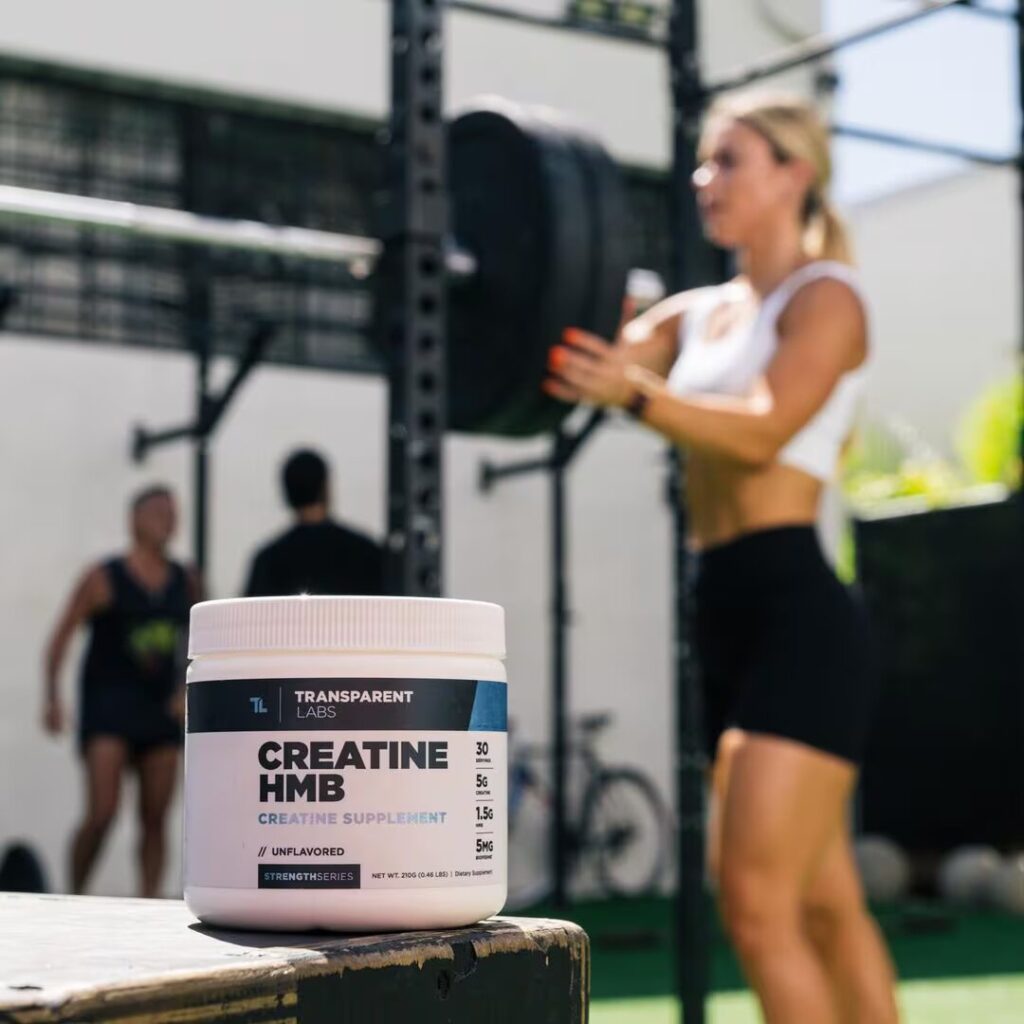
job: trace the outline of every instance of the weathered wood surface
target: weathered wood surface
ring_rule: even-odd
[[[0,894],[0,1021],[21,1024],[110,1021],[121,1024],[199,1024],[224,1020],[230,1024],[384,1024],[586,1024],[589,982],[589,946],[586,934],[575,924],[545,919],[496,918],[466,929],[367,936],[245,932],[206,928],[178,901]]]

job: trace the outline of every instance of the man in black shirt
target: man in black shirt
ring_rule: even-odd
[[[250,597],[308,594],[323,595],[378,595],[383,593],[384,558],[381,547],[363,534],[340,525],[330,517],[328,467],[321,455],[309,450],[298,450],[290,456],[283,467],[282,480],[285,496],[296,517],[295,525],[258,551],[252,563],[244,595]]]

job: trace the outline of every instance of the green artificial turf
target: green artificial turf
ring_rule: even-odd
[[[1024,974],[993,977],[970,977],[947,980],[911,981],[901,982],[899,995],[904,1024],[1020,1024],[1024,1019]],[[602,1000],[591,1003],[590,1024],[677,1024],[679,1019],[675,1000],[669,997],[647,997],[625,1000]],[[709,1024],[761,1024],[753,998],[745,992],[727,992],[714,994],[710,1001]]]
[[[1024,918],[985,912],[954,912],[937,905],[924,903],[881,909],[878,916],[895,959],[900,979],[900,998],[907,1024],[1024,1024]],[[581,903],[566,909],[538,908],[536,913],[576,921],[588,931],[592,946],[591,1020],[593,1024],[673,1024],[678,1020],[675,1000],[671,938],[672,907],[666,899]],[[712,935],[710,1024],[755,1024],[759,1019],[734,958],[716,924]]]

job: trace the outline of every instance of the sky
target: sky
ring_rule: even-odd
[[[936,13],[877,39],[848,48],[836,58],[840,84],[834,116],[837,122],[965,146],[983,152],[1005,155],[1018,148],[1020,118],[1017,93],[1016,29],[1014,23],[986,18],[967,11],[953,10]],[[840,138],[835,145],[836,176],[833,191],[840,203],[854,203],[954,173],[966,166],[959,160],[922,154]],[[824,0],[824,29],[831,34],[844,33],[876,19],[917,5],[899,0]],[[1016,0],[982,0],[988,7],[1012,11]]]

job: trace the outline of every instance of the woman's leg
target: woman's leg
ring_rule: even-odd
[[[731,734],[725,741],[732,744],[724,796],[720,807],[719,896],[723,918],[749,981],[758,995],[767,1024],[835,1024],[839,1021],[827,972],[803,925],[804,894],[840,822],[854,782],[855,768],[844,760],[790,740],[754,733]]]
[[[170,744],[162,744],[139,753],[137,765],[139,777],[139,806],[141,833],[139,854],[140,862],[140,894],[144,897],[155,897],[159,895],[166,857],[166,818],[176,785],[179,756],[178,746]]]
[[[119,801],[122,776],[128,760],[128,747],[124,740],[112,735],[97,735],[86,740],[83,756],[86,779],[86,807],[84,817],[74,834],[71,849],[71,887],[74,894],[82,894],[116,813]]]
[[[715,890],[718,890],[721,859],[723,808],[731,774],[731,768],[734,754],[741,746],[746,736],[743,731],[735,728],[729,728],[722,733],[718,742],[711,772],[707,825],[706,847],[708,875]]]
[[[847,825],[844,821],[830,840],[823,858],[806,889],[804,900],[805,928],[828,972],[839,1007],[841,1024],[895,1024],[899,1017],[895,999],[895,977],[893,967],[879,929],[867,911],[851,847]]]

